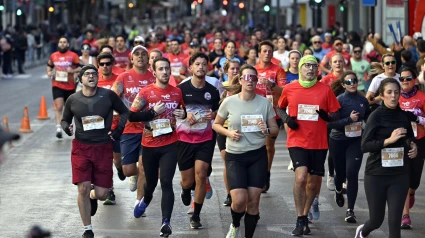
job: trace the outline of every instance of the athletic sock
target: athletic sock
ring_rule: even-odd
[[[92,225],[90,224],[91,225],[84,226],[84,230],[86,231],[87,230],[92,230]]]
[[[241,218],[245,215],[245,212],[239,213],[236,212],[231,209],[232,221],[232,223],[234,227],[238,227],[240,226],[240,222]]]
[[[137,206],[140,202],[142,200],[136,200],[135,205],[133,206]]]
[[[193,217],[199,217],[200,215],[201,210],[203,205],[202,203],[200,204],[199,204],[195,202],[194,203],[194,212],[192,216]]]
[[[245,226],[245,237],[248,238],[252,238],[256,228],[257,223],[260,217],[259,218],[259,214],[255,215],[252,215],[246,212],[244,220]]]

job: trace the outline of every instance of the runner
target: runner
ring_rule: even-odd
[[[318,62],[314,56],[306,56],[300,59],[299,68],[300,77],[298,81],[285,86],[278,104],[279,108],[277,111],[284,122],[288,125],[287,146],[295,171],[294,197],[296,206],[297,216],[296,228],[292,231],[292,235],[299,236],[310,234],[311,232],[308,226],[308,220],[307,216],[314,199],[319,192],[321,184],[318,176],[324,176],[324,165],[328,148],[327,131],[327,122],[334,120],[337,112],[340,106],[335,96],[328,85],[317,83]],[[286,113],[286,107],[289,107],[289,113]],[[313,140],[308,138],[316,138]]]
[[[388,216],[389,238],[401,238],[401,229],[400,227],[404,203],[409,189],[409,173],[412,159],[417,157],[417,147],[414,142],[414,133],[412,129],[411,123],[408,118],[408,113],[402,111],[399,105],[399,99],[401,87],[399,82],[393,78],[387,78],[382,81],[377,92],[382,99],[383,103],[370,115],[363,134],[361,148],[364,153],[369,153],[365,169],[364,184],[366,196],[369,208],[369,219],[364,224],[359,226],[356,231],[356,238],[366,237],[374,230],[379,228],[384,220],[386,207],[388,202]]]
[[[272,105],[276,107],[278,100],[283,88],[286,83],[286,75],[283,69],[276,65],[271,62],[273,51],[273,43],[267,40],[261,42],[258,47],[259,53],[259,61],[255,68],[258,73],[259,81],[256,85],[255,93],[264,97],[271,101]],[[263,192],[267,192],[270,187],[270,172],[275,153],[275,143],[277,138],[277,134],[276,136],[266,136],[266,144],[268,159],[268,170],[267,175],[266,182],[264,186]],[[277,120],[277,123],[280,129],[282,125],[281,120]]]
[[[221,74],[223,71],[223,67],[226,61],[229,60],[239,60],[240,64],[242,65],[244,64],[244,60],[242,58],[235,54],[236,52],[236,43],[233,41],[228,41],[225,46],[224,49],[224,56],[222,56],[219,60],[218,64],[216,66],[218,69],[216,75],[217,76],[219,75],[218,71],[221,71]],[[229,81],[228,80],[227,75],[223,74],[223,82]]]
[[[80,69],[80,61],[78,55],[73,52],[69,51],[69,44],[67,38],[63,37],[60,37],[58,43],[58,51],[52,54],[49,59],[47,65],[47,76],[52,79],[52,91],[56,112],[55,110],[56,130],[56,137],[60,139],[62,136],[62,130],[60,125],[62,117],[62,113],[64,105],[64,103],[68,98],[68,97],[74,93],[76,88],[74,78],[74,73],[78,73]]]
[[[329,144],[329,153],[333,159],[335,168],[335,201],[339,207],[343,207],[345,202],[343,194],[343,184],[347,179],[347,187],[348,209],[346,213],[345,221],[349,223],[356,223],[356,218],[354,214],[354,208],[358,191],[358,175],[361,167],[363,155],[361,148],[361,144],[362,126],[363,120],[367,120],[370,110],[367,99],[357,91],[359,81],[356,77],[356,73],[351,71],[347,71],[342,74],[338,80],[332,83],[331,87],[335,95],[340,95],[336,97],[341,107],[338,112],[340,119],[333,122],[328,123],[328,129],[331,129]]]
[[[138,216],[143,214],[153,198],[153,194],[157,185],[159,175],[162,191],[161,207],[162,215],[162,223],[160,236],[167,237],[173,232],[170,223],[171,216],[174,204],[173,179],[177,163],[177,150],[176,143],[178,138],[176,131],[176,118],[185,120],[186,116],[181,90],[172,86],[168,85],[169,77],[171,73],[170,64],[169,60],[165,58],[159,58],[153,61],[153,68],[156,78],[156,82],[140,90],[131,107],[131,112],[129,120],[133,122],[140,121],[146,121],[142,140],[143,148],[143,166],[145,169],[146,180],[145,187],[145,194],[141,201],[136,205],[135,216],[138,211]]]
[[[353,72],[355,72],[359,81],[358,86],[358,90],[364,93],[366,93],[367,92],[371,82],[366,79],[368,79],[368,75],[370,72],[370,63],[366,60],[362,58],[362,54],[363,48],[361,45],[357,45],[353,46],[353,56],[350,60],[352,67]]]
[[[113,54],[113,48],[109,45],[102,45],[100,48],[99,52],[102,53],[106,53]],[[112,67],[112,73],[116,75],[118,75],[125,71],[125,69],[118,67],[114,65]]]
[[[401,229],[410,229],[411,227],[410,210],[413,206],[415,202],[415,193],[417,188],[419,187],[424,164],[425,154],[425,101],[425,94],[417,89],[415,85],[417,81],[416,73],[414,69],[406,67],[401,69],[401,73],[400,80],[402,89],[400,98],[399,99],[400,108],[406,111],[412,112],[410,119],[412,122],[412,127],[416,140],[418,151],[418,155],[416,159],[412,160],[409,171],[410,177],[409,189],[403,211],[403,215],[401,225]]]
[[[134,216],[138,218],[141,216],[136,216],[137,211],[137,207],[144,193],[144,188],[143,186],[145,179],[142,161],[142,147],[141,143],[143,130],[143,123],[139,122],[128,122],[121,137],[122,166],[125,176],[130,177],[129,180],[130,191],[135,191],[137,188],[137,198],[135,204]],[[123,100],[125,105],[130,108],[133,101],[139,91],[143,88],[155,82],[155,79],[151,72],[148,71],[148,53],[145,47],[139,45],[133,48],[132,52],[132,58],[133,68],[119,75],[112,89]]]
[[[82,48],[81,46],[81,51],[82,55],[79,58],[81,64],[84,65],[93,65],[96,67],[98,67],[96,59],[94,56],[90,56],[91,48],[90,44],[83,44]],[[82,87],[81,83],[77,80],[76,85],[76,91],[80,91],[82,88]]]
[[[78,77],[83,86],[82,90],[70,96],[66,102],[61,125],[66,134],[70,136],[74,136],[74,125],[71,124],[74,118],[75,126],[75,138],[72,142],[72,153],[71,157],[72,169],[72,183],[78,186],[78,205],[85,232],[82,237],[89,238],[94,237],[91,222],[91,216],[95,215],[98,207],[97,200],[105,200],[112,185],[113,170],[112,165],[113,160],[112,155],[113,148],[112,141],[119,140],[120,136],[123,131],[129,112],[123,103],[116,94],[109,90],[97,87],[98,77],[97,68],[92,65],[82,67]],[[120,120],[116,129],[112,130],[111,127],[113,119],[113,110],[117,111],[120,115]]]
[[[126,38],[122,35],[120,35],[116,37],[116,47],[113,51],[113,53],[115,60],[115,66],[121,68],[125,69],[129,63],[130,59],[129,59],[128,55],[131,54],[131,50],[126,48]]]
[[[351,58],[350,54],[342,50],[343,48],[343,43],[342,39],[338,38],[337,37],[334,41],[333,46],[334,46],[334,50],[332,50],[326,54],[321,62],[320,66],[323,72],[327,74],[331,73],[331,70],[328,68],[332,66],[329,63],[329,62],[334,54],[338,53],[342,55],[343,56],[346,69],[350,69],[351,67],[350,62],[350,58]]]
[[[289,61],[289,66],[286,72],[287,82],[286,81],[287,84],[295,81],[298,80],[299,76],[298,66],[300,59],[302,56],[300,52],[295,50],[291,50],[288,55]]]
[[[179,78],[180,76],[180,70],[183,64],[183,62],[188,56],[182,52],[180,48],[179,41],[176,39],[172,39],[171,42],[171,51],[168,55],[167,58],[170,60],[171,64],[171,71],[172,75],[176,78]]]
[[[312,41],[312,45],[313,55],[314,56],[320,61],[322,61],[325,56],[329,51],[329,50],[322,48],[322,41],[320,36],[318,35],[314,36],[313,36],[311,40]]]
[[[283,69],[287,70],[290,64],[289,57],[289,53],[291,53],[287,51],[287,46],[285,38],[284,38],[280,36],[276,39],[278,39],[277,48],[277,50],[273,52],[273,57],[276,58],[281,61],[281,62]]]
[[[232,199],[231,210],[232,220],[226,238],[231,238],[238,237],[241,219],[245,214],[245,237],[251,238],[254,234],[257,223],[259,219],[259,208],[260,196],[265,183],[267,170],[267,163],[266,136],[277,136],[279,130],[275,118],[276,115],[270,102],[265,98],[255,94],[256,84],[258,81],[256,69],[249,65],[243,65],[240,71],[239,78],[239,83],[233,86],[237,88],[234,95],[227,97],[221,104],[216,118],[213,127],[216,132],[226,136],[226,166],[228,183]],[[228,129],[222,127],[227,119],[228,121]]]
[[[212,65],[216,65],[221,57],[224,55],[223,48],[223,43],[221,38],[215,38],[213,42],[213,47],[214,47],[212,51],[210,52],[208,56]]]
[[[145,46],[145,39],[141,36],[136,36],[134,39],[133,43],[133,47],[135,47],[139,45],[144,46]],[[132,60],[132,56],[131,52],[129,52],[128,57],[128,63],[126,68],[127,70],[132,68],[133,66]]]
[[[220,96],[218,90],[212,85],[205,80],[209,59],[204,53],[199,52],[191,56],[189,64],[193,76],[188,80],[178,86],[182,92],[184,104],[186,105],[187,117],[185,121],[177,120],[177,133],[179,140],[177,143],[177,156],[179,168],[182,178],[181,182],[182,189],[181,198],[184,205],[188,207],[191,203],[191,188],[195,186],[194,211],[190,220],[190,225],[192,229],[197,229],[201,227],[200,218],[200,214],[206,193],[206,186],[208,170],[210,168],[215,146],[215,138],[213,134],[211,121],[215,118],[219,105]]]

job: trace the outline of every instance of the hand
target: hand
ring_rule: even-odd
[[[192,113],[188,114],[188,115],[186,119],[187,123],[189,123],[189,125],[193,125],[197,123],[197,121],[194,116],[193,113]]]
[[[259,83],[263,84],[267,86],[271,86],[271,82],[266,78],[260,78],[259,81]]]
[[[415,159],[418,153],[416,144],[414,142],[410,142],[410,148],[411,148],[408,153],[409,158],[413,159],[414,157]]]
[[[261,118],[258,124],[259,127],[262,133],[266,135],[268,134],[267,125]]]
[[[407,130],[403,128],[398,128],[394,130],[391,135],[389,139],[388,137],[388,141],[391,145],[392,144],[396,142],[401,138],[405,137],[407,132]]]
[[[71,67],[67,67],[66,70],[68,73],[74,73],[74,69]]]
[[[74,132],[73,128],[73,124],[70,124],[68,128],[64,130],[67,135],[69,136],[73,136]]]
[[[53,74],[53,72],[54,70],[47,72],[47,74],[48,78],[52,78]]]
[[[117,130],[111,130],[113,131],[109,131],[108,134],[110,137],[112,141],[117,141],[119,140],[122,133]]]
[[[173,113],[174,116],[179,119],[184,119],[185,115],[185,111],[182,105],[181,104],[180,109],[175,109]]]
[[[205,119],[208,120],[214,120],[216,115],[216,113],[212,112],[211,109],[205,114]]]
[[[323,119],[324,121],[329,122],[330,120],[328,113],[323,110],[323,109],[316,110],[317,114],[318,112],[319,117]]]
[[[294,116],[292,117],[288,117],[288,120],[287,118],[286,122],[289,128],[293,130],[297,130],[299,127],[298,123],[294,120],[296,120],[296,117]]]
[[[238,130],[231,130],[233,131],[229,131],[227,137],[228,137],[232,140],[235,141],[239,141],[242,135],[238,133]]]
[[[153,108],[156,113],[156,114],[160,114],[164,112],[165,110],[165,103],[164,103],[160,101],[158,102],[157,102]]]
[[[359,113],[353,110],[350,115],[350,118],[355,122],[357,122],[359,117]]]
[[[413,112],[409,111],[405,111],[406,114],[410,122],[416,122],[418,118]]]

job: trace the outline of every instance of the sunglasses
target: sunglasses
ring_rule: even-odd
[[[352,51],[357,54],[357,53],[361,53],[360,49],[359,51]]]
[[[307,68],[317,69],[318,68],[318,64],[313,64],[315,63],[311,64],[313,63],[306,63],[303,65]]]
[[[87,72],[83,73],[83,76],[89,77],[90,75],[94,77],[97,77],[98,75],[98,73],[96,72]]]
[[[111,66],[112,64],[112,62],[106,62],[104,63],[99,63],[99,66],[105,67],[103,66]]]
[[[344,80],[344,84],[347,85],[353,85],[358,83],[358,79],[356,78],[352,78]]]
[[[342,46],[344,44],[342,43],[336,43],[333,45],[338,46]]]
[[[402,82],[406,81],[410,82],[413,78],[412,76],[408,76],[404,77],[399,77],[399,81]]]
[[[90,50],[90,48],[88,47],[82,47],[82,50]]]
[[[257,75],[246,74],[246,75],[241,76],[241,80],[242,78],[245,82],[246,81],[258,82],[258,78]]]
[[[134,44],[143,44],[145,42],[141,41],[134,41]]]
[[[318,41],[314,41],[313,44],[320,44],[322,42]]]
[[[396,61],[388,61],[383,63],[388,66],[388,65],[392,64],[390,65],[396,65]]]

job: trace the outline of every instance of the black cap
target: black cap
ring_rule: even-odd
[[[86,70],[91,69],[95,70],[97,73],[98,69],[93,65],[90,64],[83,66],[78,75],[78,77],[81,83],[82,77],[82,76]]]
[[[0,128],[0,149],[6,142],[14,140],[18,140],[20,137],[20,135],[19,134],[7,132]]]

